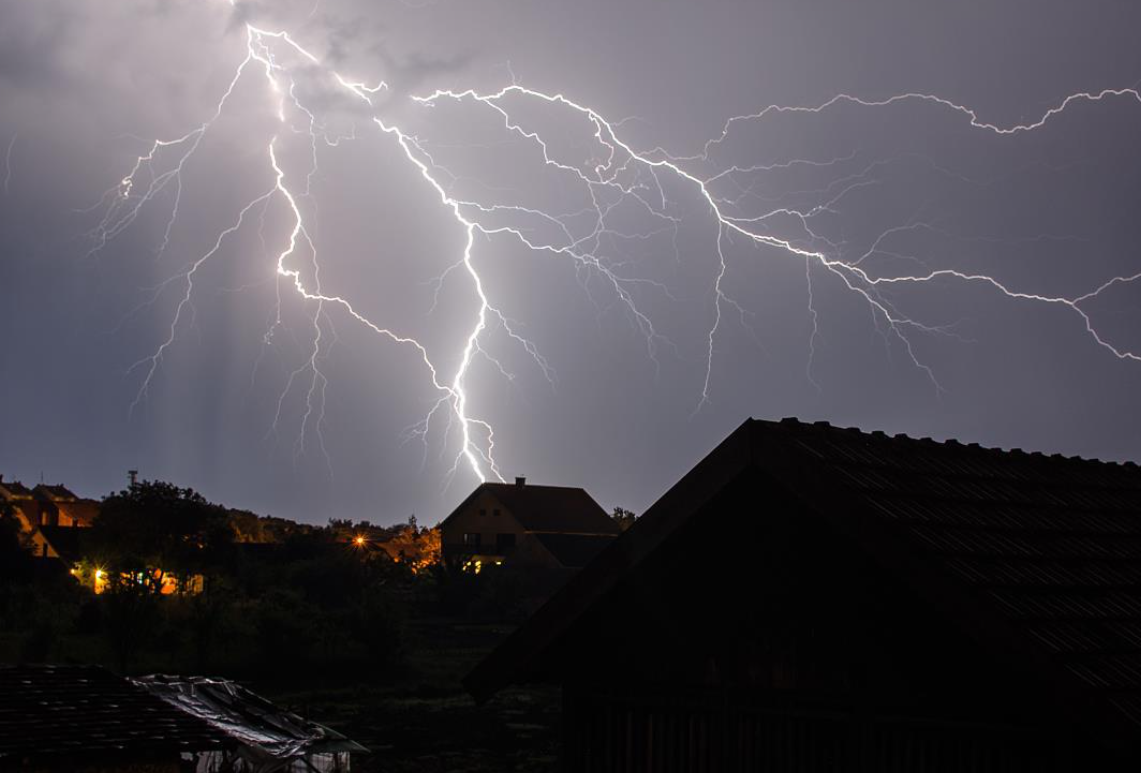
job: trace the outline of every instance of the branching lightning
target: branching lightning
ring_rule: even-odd
[[[485,344],[495,330],[530,358],[548,381],[555,384],[555,368],[494,299],[494,291],[480,271],[476,240],[509,239],[531,251],[570,262],[579,276],[600,281],[643,338],[654,363],[663,347],[677,351],[639,300],[645,290],[673,298],[666,284],[630,273],[603,244],[646,239],[672,231],[676,261],[679,218],[669,190],[688,190],[709,217],[709,254],[714,266],[708,287],[711,321],[704,333],[703,377],[694,412],[712,400],[719,337],[730,309],[745,321],[748,313],[726,288],[733,244],[738,240],[803,263],[811,332],[805,378],[819,391],[812,371],[821,317],[813,290],[829,279],[866,306],[886,345],[896,343],[937,392],[942,390],[934,369],[920,356],[917,335],[956,335],[950,328],[927,324],[899,310],[886,292],[889,287],[955,282],[982,286],[1011,300],[1057,307],[1075,316],[1092,343],[1120,360],[1139,361],[1141,354],[1100,334],[1084,305],[1112,287],[1138,281],[1141,273],[1112,277],[1086,292],[1068,296],[1029,293],[984,274],[929,266],[919,257],[889,252],[882,245],[898,233],[937,229],[917,216],[885,231],[857,257],[815,230],[814,222],[863,188],[876,185],[880,161],[835,178],[825,189],[796,192],[816,202],[806,208],[787,204],[751,211],[746,202],[765,200],[742,177],[800,166],[826,170],[856,161],[856,154],[828,159],[796,159],[769,164],[717,164],[718,151],[736,127],[779,114],[819,114],[843,104],[864,110],[922,102],[966,121],[972,129],[1009,137],[1039,130],[1073,105],[1119,99],[1141,102],[1135,88],[1072,93],[1032,122],[1003,126],[981,119],[974,110],[936,95],[911,92],[873,101],[842,94],[814,107],[770,105],[753,113],[731,117],[697,155],[673,155],[659,148],[640,151],[620,136],[623,121],[610,122],[593,108],[566,96],[525,87],[515,80],[496,92],[446,88],[410,98],[412,106],[429,116],[443,104],[489,113],[561,183],[581,191],[589,205],[569,213],[459,195],[452,172],[436,161],[429,144],[386,117],[381,97],[390,98],[385,80],[370,86],[329,69],[287,32],[245,24],[246,53],[208,120],[180,137],[154,141],[117,186],[105,194],[103,215],[91,234],[94,254],[125,231],[162,192],[172,191],[158,255],[169,247],[183,192],[183,172],[249,70],[259,70],[275,103],[275,114],[284,131],[307,133],[312,155],[303,185],[294,185],[281,160],[281,133],[264,150],[269,183],[237,211],[209,248],[161,286],[180,288],[168,330],[156,350],[133,366],[144,373],[132,409],[144,398],[192,309],[197,274],[258,212],[262,242],[267,209],[282,206],[292,225],[272,264],[279,280],[311,306],[313,333],[307,360],[291,372],[278,404],[274,427],[296,379],[308,375],[298,452],[312,424],[327,462],[321,428],[327,379],[319,367],[336,311],[387,341],[415,352],[432,393],[427,414],[409,433],[424,439],[440,418],[446,422],[444,437],[458,436],[452,472],[465,465],[480,480],[503,478],[495,456],[495,433],[490,422],[480,417],[472,391],[472,364],[481,356],[509,380],[513,375]],[[319,143],[334,146],[348,137],[328,133],[315,108],[307,105],[295,80],[296,71],[282,54],[327,77],[345,98],[370,115],[371,125],[397,148],[437,200],[463,241],[450,268],[436,280],[436,292],[453,271],[464,278],[471,294],[470,324],[454,348],[458,363],[450,373],[441,372],[424,343],[360,313],[348,297],[322,289],[317,248],[304,202],[311,198]],[[551,140],[520,117],[515,105],[571,116],[588,126],[594,157],[583,163],[560,156]],[[919,264],[919,271],[886,275],[874,272],[865,261],[876,253]],[[619,207],[633,207],[656,225],[646,231],[624,231],[613,223]],[[280,293],[276,315],[265,337],[268,344],[281,322]],[[294,128],[290,116],[299,116],[304,129]]]
[[[6,197],[10,192],[10,185],[12,174],[12,152],[19,134],[14,132],[7,146],[5,154],[5,174],[3,182],[3,190]]]

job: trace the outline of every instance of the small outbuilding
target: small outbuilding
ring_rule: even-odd
[[[871,773],[1131,771],[1141,766],[1141,467],[1117,464],[801,423],[750,420],[736,430],[466,677],[465,686],[481,702],[512,682],[549,681],[563,685],[564,771],[694,771],[857,771]]]

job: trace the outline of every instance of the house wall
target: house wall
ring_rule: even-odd
[[[36,504],[30,500],[17,500],[12,502],[14,515],[20,525],[21,532],[30,541],[33,555],[38,558],[59,558],[58,554],[39,530]]]
[[[552,570],[560,570],[565,569],[560,562],[539,540],[534,534],[524,534],[519,539],[519,543],[513,555],[513,564]],[[575,570],[570,570],[567,576],[573,574]]]
[[[525,530],[504,505],[491,492],[483,491],[471,500],[463,510],[454,514],[441,525],[442,552],[445,560],[456,560],[471,557],[481,560],[494,561],[512,553],[514,548],[503,548],[499,546],[499,535],[504,534],[514,535],[515,541],[518,545]],[[478,547],[464,542],[464,534],[480,534],[480,543]]]

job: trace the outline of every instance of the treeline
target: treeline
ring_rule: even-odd
[[[516,604],[524,581],[507,570],[473,576],[438,561],[438,534],[412,522],[389,528],[343,522],[280,531],[275,541],[250,540],[233,527],[232,513],[191,491],[161,482],[143,483],[106,498],[93,528],[74,530],[85,539],[78,568],[30,557],[10,519],[0,521],[0,661],[102,663],[123,672],[213,673],[239,678],[278,680],[341,674],[364,680],[386,679],[404,667],[409,651],[408,622],[415,618],[441,616],[488,620],[518,619],[525,612]]]

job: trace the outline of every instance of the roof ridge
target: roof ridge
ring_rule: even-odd
[[[937,446],[991,453],[1020,455],[1091,464],[1135,468],[1139,466],[1137,461],[1129,459],[1117,460],[1034,450],[1028,451],[1018,447],[1004,448],[1000,446],[988,446],[976,441],[964,441],[952,437],[941,441],[928,437],[913,437],[904,433],[898,433],[889,436],[884,430],[865,430],[858,427],[842,427],[823,420],[817,420],[810,423],[802,421],[795,417],[784,417],[777,421],[753,418],[751,421],[788,428],[803,428],[811,431],[832,432],[848,434],[856,433],[864,437],[882,441],[891,440],[915,443],[927,446]]]

